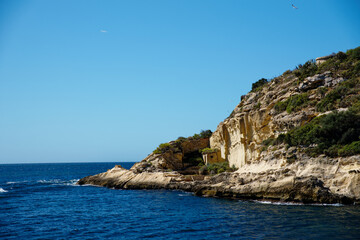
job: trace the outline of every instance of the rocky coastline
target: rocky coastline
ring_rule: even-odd
[[[245,199],[308,203],[345,204],[360,204],[360,47],[344,53],[340,52],[321,62],[310,61],[271,80],[261,79],[253,85],[251,92],[241,97],[241,101],[235,108],[231,115],[218,125],[216,132],[205,131],[188,138],[178,138],[177,140],[162,144],[144,159],[128,170],[118,165],[106,172],[80,179],[78,185],[88,184],[118,189],[173,189],[191,192],[198,196],[220,197],[234,199]]]
[[[328,159],[316,159],[318,163],[311,166],[304,164],[304,166],[296,172],[293,170],[300,167],[295,165],[288,168],[270,168],[280,164],[275,162],[270,166],[266,166],[262,165],[250,166],[248,170],[221,173],[214,176],[190,175],[183,175],[176,172],[149,172],[135,173],[134,169],[127,170],[118,165],[106,172],[80,179],[78,183],[80,185],[88,184],[116,189],[159,189],[180,190],[194,193],[197,196],[229,198],[230,199],[257,200],[264,200],[289,202],[334,204],[338,203],[343,204],[360,204],[359,194],[360,188],[359,183],[360,175],[360,171],[356,170],[347,170],[355,168],[359,169],[360,155],[349,159],[339,159],[328,162]],[[319,171],[319,168],[334,171],[324,175],[323,178],[330,178],[333,184],[330,188],[322,179],[318,179],[321,173],[314,175],[315,172]],[[263,169],[268,167],[267,171],[256,172],[256,169]]]

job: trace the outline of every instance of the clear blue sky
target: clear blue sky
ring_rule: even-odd
[[[30,1],[0,0],[0,163],[115,161],[138,161],[145,157],[160,143],[169,141],[181,136],[187,137],[203,129],[215,130],[218,124],[228,116],[240,100],[240,96],[249,92],[252,83],[263,77],[272,78],[310,59],[360,46],[360,0],[262,0],[254,1],[228,0],[224,1],[200,0],[57,0],[34,0]],[[292,3],[297,6],[297,10],[291,7]]]

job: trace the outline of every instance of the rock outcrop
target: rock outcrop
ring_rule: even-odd
[[[147,172],[177,171],[191,171],[191,167],[196,167],[199,163],[196,158],[200,158],[202,162],[200,150],[209,147],[209,138],[199,138],[195,139],[191,137],[187,139],[182,139],[170,142],[166,145],[162,151],[157,152],[155,151],[147,156],[145,159],[140,162],[135,164],[131,169],[136,173]],[[196,173],[199,168],[195,168]]]
[[[128,170],[117,166],[107,172],[81,179],[78,184],[88,184],[125,189],[176,189],[193,192],[197,195],[243,199],[264,199],[280,201],[291,201],[309,203],[360,203],[360,155],[355,152],[340,157],[322,153],[312,154],[310,150],[317,146],[289,146],[282,142],[269,146],[265,142],[276,140],[280,136],[308,123],[318,116],[329,114],[332,110],[345,111],[356,105],[360,94],[360,74],[354,66],[360,66],[360,59],[351,58],[344,53],[329,57],[331,64],[325,61],[317,64],[309,62],[301,68],[287,72],[241,97],[241,101],[230,116],[220,123],[210,138],[204,138],[170,142],[160,151],[156,151]],[[209,147],[215,150],[218,158],[237,168],[237,172],[225,172],[212,176],[199,174],[198,159],[201,155],[198,150]],[[347,77],[351,78],[351,84],[340,85],[349,81]],[[342,63],[347,58],[351,59]]]

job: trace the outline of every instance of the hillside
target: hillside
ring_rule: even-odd
[[[212,148],[221,149],[221,156],[239,168],[246,163],[259,159],[262,152],[270,146],[278,146],[284,143],[288,146],[297,147],[311,156],[317,156],[323,153],[331,157],[355,155],[360,153],[359,144],[360,128],[359,124],[360,98],[360,48],[356,48],[345,53],[341,52],[331,55],[325,62],[318,64],[314,61],[309,61],[292,71],[288,70],[284,74],[269,81],[262,79],[255,83],[251,92],[241,98],[242,100],[227,119],[219,125],[212,137],[210,143]],[[274,148],[273,147],[269,149],[270,153]]]

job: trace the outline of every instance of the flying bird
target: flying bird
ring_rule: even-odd
[[[293,3],[292,6],[294,9],[298,9]]]
[[[100,30],[100,32],[105,33],[108,31],[106,30]]]

